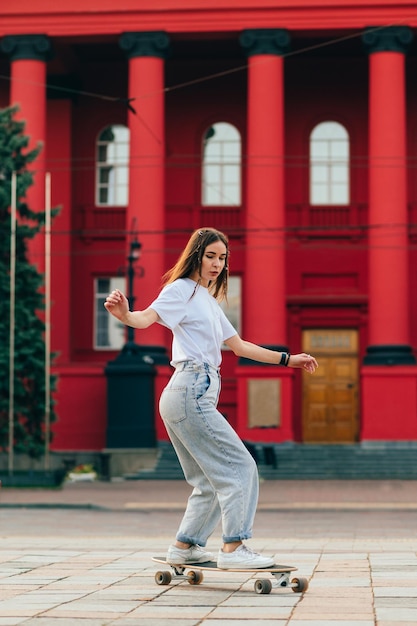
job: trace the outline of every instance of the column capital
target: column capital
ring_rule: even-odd
[[[170,39],[165,31],[151,31],[147,32],[126,32],[122,34],[119,40],[119,44],[123,51],[127,54],[128,58],[141,57],[157,57],[166,59],[170,52]]]
[[[11,61],[22,60],[33,60],[46,61],[50,58],[52,49],[49,37],[45,35],[29,35],[8,35],[2,38],[0,42],[0,49],[9,56]]]
[[[395,52],[406,53],[409,46],[413,39],[413,34],[411,29],[406,26],[392,26],[384,28],[372,27],[376,30],[367,30],[362,36],[362,41],[369,54],[371,53],[387,51]]]
[[[285,29],[247,29],[242,32],[239,39],[242,47],[245,51],[247,56],[266,54],[284,55],[289,49],[290,43],[290,33]]]

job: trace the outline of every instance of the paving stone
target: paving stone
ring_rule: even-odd
[[[406,508],[417,501],[417,481],[384,484],[365,482],[283,483],[261,484],[263,506],[257,515],[254,539],[249,544],[256,549],[277,554],[280,561],[299,567],[293,575],[310,578],[310,589],[303,595],[288,589],[273,589],[269,595],[257,595],[253,589],[254,579],[247,573],[207,572],[202,585],[192,586],[183,580],[175,580],[168,586],[155,585],[154,575],[159,566],[151,561],[152,554],[164,554],[181,517],[181,505],[189,488],[173,480],[167,485],[124,485],[119,493],[115,486],[65,490],[65,497],[74,501],[81,495],[93,503],[107,498],[107,510],[57,510],[46,507],[21,509],[1,508],[0,599],[0,626],[74,626],[168,626],[179,622],[184,626],[207,624],[229,626],[337,626],[392,626],[417,624],[417,509]],[[217,550],[222,540],[218,529],[210,540],[209,549]],[[139,501],[141,510],[123,508],[123,503]],[[312,509],[312,494],[326,506]],[[30,497],[39,499],[43,494],[31,492]],[[22,492],[14,495],[21,500]],[[175,502],[178,509],[169,508]]]

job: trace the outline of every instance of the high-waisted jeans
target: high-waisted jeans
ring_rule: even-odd
[[[223,541],[228,543],[250,538],[257,505],[259,484],[256,463],[236,433],[221,413],[216,409],[220,390],[220,375],[217,369],[207,364],[197,364],[192,361],[180,363],[160,397],[160,412],[188,483],[194,488],[188,500],[187,506],[176,537],[181,542],[204,546],[220,520],[222,521]]]

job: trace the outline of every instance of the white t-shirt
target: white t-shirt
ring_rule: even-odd
[[[219,367],[221,360],[221,346],[224,341],[238,334],[227,318],[216,300],[205,287],[200,285],[196,287],[196,282],[188,278],[181,278],[165,286],[150,306],[159,316],[162,324],[170,329],[173,333],[172,356],[171,364],[175,366],[177,363],[187,360],[192,360],[198,363],[206,362],[215,367]]]

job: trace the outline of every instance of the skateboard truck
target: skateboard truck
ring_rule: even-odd
[[[290,578],[291,572],[297,568],[280,565],[275,565],[274,567],[262,569],[234,569],[224,570],[217,568],[216,563],[209,562],[205,563],[184,565],[180,564],[168,564],[163,558],[153,557],[154,561],[168,565],[172,571],[157,571],[155,575],[155,582],[159,585],[168,585],[172,582],[172,577],[185,580],[192,585],[198,585],[203,582],[204,576],[202,570],[226,572],[247,572],[257,574],[264,572],[271,574],[272,578],[256,578],[254,581],[254,591],[258,594],[269,594],[273,588],[287,588],[291,589],[296,593],[304,593],[308,588],[308,580],[305,578]]]

